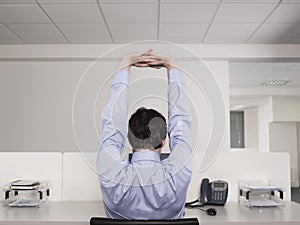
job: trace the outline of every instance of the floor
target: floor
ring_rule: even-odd
[[[291,188],[291,197],[292,201],[299,203],[300,203],[300,188]]]

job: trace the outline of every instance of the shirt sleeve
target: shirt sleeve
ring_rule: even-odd
[[[169,70],[168,77],[169,86],[168,89],[168,126],[169,142],[171,153],[166,163],[167,168],[172,175],[179,177],[181,181],[185,181],[186,179],[190,179],[191,175],[191,168],[192,146],[191,133],[192,119],[189,108],[188,102],[188,98],[186,94],[184,83],[180,71],[176,69]]]
[[[111,88],[109,99],[107,104],[103,110],[101,117],[101,141],[98,153],[97,161],[97,165],[99,174],[100,181],[104,182],[112,179],[128,164],[127,160],[122,159],[120,154],[123,149],[126,138],[127,132],[127,127],[128,95],[128,91],[129,73],[125,70],[119,70],[115,75],[112,83]]]

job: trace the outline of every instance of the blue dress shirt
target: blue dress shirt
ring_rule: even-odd
[[[120,155],[127,137],[128,122],[127,107],[128,97],[127,92],[128,88],[129,74],[127,71],[123,70],[116,72],[111,88],[109,100],[102,113],[101,122],[101,140],[97,161],[101,189],[107,217],[113,218],[132,219],[177,219],[183,216],[185,200],[188,187],[191,177],[191,163],[192,151],[190,130],[191,128],[191,116],[189,112],[187,97],[184,88],[184,84],[179,70],[173,69],[168,72],[168,131],[171,154],[166,160],[161,161],[158,153],[147,149],[133,153],[131,164]]]

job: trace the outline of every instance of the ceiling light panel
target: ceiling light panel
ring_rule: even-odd
[[[276,86],[283,86],[290,82],[291,81],[283,80],[268,80],[260,84],[263,86],[273,86],[271,87]]]

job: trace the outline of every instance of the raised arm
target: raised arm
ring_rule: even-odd
[[[192,118],[190,114],[188,103],[188,98],[186,94],[184,82],[182,78],[181,73],[177,68],[176,64],[175,59],[169,56],[152,53],[151,52],[151,56],[157,60],[153,63],[149,63],[150,66],[155,67],[165,67],[168,72],[168,125],[169,141],[171,153],[169,160],[166,161],[166,163],[173,174],[177,173],[180,170],[191,171],[192,144],[191,137],[191,132]]]
[[[100,178],[103,182],[111,180],[128,164],[127,160],[123,160],[120,154],[123,149],[127,134],[128,118],[127,119],[128,95],[128,87],[130,67],[137,64],[140,67],[149,66],[144,62],[148,60],[144,57],[153,50],[148,50],[141,53],[133,53],[125,56],[120,63],[119,70],[115,74],[111,87],[110,94],[108,102],[103,111],[101,117],[101,141],[98,153],[97,162]]]

